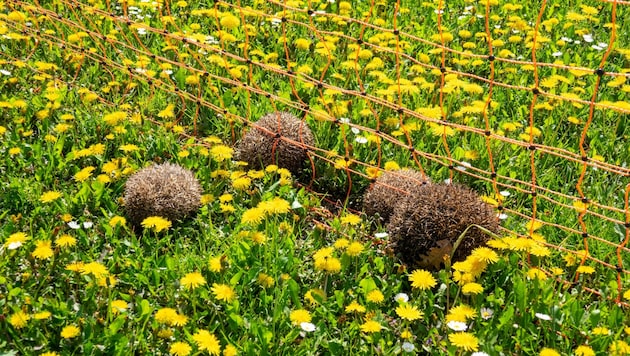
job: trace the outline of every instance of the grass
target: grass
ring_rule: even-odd
[[[622,244],[628,235],[625,191],[630,157],[626,76],[629,58],[627,5],[584,0],[570,5],[556,0],[520,5],[490,0],[488,30],[483,17],[487,5],[460,0],[448,3],[440,17],[443,31],[439,34],[437,2],[387,4],[383,2],[269,2],[253,1],[204,3],[168,2],[160,8],[145,2],[53,2],[40,5],[0,1],[0,197],[0,351],[4,354],[297,354],[541,354],[630,354],[630,327],[624,302],[629,298],[626,266],[630,255]],[[450,179],[473,187],[505,212],[502,233],[463,262],[447,261],[447,268],[433,272],[408,269],[391,253],[386,230],[359,210],[361,195],[377,170],[399,166],[421,169],[435,182]],[[195,216],[160,231],[150,228],[132,231],[121,203],[127,177],[154,162],[171,161],[193,171],[203,188],[202,207]],[[232,160],[232,148],[248,125],[272,110],[286,110],[304,118],[314,132],[317,147],[311,151],[311,168],[295,176],[271,166],[256,172]],[[607,54],[591,117],[589,103],[599,77],[594,72]],[[543,5],[535,54],[538,67],[531,66],[534,28]],[[308,7],[344,18],[288,9]],[[323,197],[338,203],[332,213],[322,206]],[[615,7],[616,39],[611,43],[611,21]],[[496,61],[487,60],[488,50],[491,42]],[[458,52],[435,50],[438,43]],[[587,72],[559,65],[585,67]]]

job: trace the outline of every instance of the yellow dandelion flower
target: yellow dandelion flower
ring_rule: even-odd
[[[36,249],[33,251],[32,256],[37,259],[44,260],[44,259],[48,259],[54,255],[54,253],[51,247],[51,241],[47,240],[43,240],[45,241],[38,241],[36,244]]]
[[[499,257],[497,253],[493,250],[489,248],[485,247],[478,247],[472,251],[471,255],[475,258],[479,260],[483,261],[487,263],[494,263],[498,261]]]
[[[162,308],[158,310],[154,316],[155,319],[158,323],[171,325],[176,318],[178,314],[176,310],[171,308]]]
[[[414,306],[409,304],[403,303],[396,308],[396,314],[400,317],[406,320],[412,321],[415,320],[420,319],[423,317],[423,313]]]
[[[74,175],[74,179],[78,182],[82,182],[88,179],[92,174],[92,173],[95,169],[95,167],[89,166],[84,168],[78,172]]]
[[[234,346],[230,344],[228,346],[227,344],[223,351],[223,356],[236,356],[238,353],[238,351],[235,346]]]
[[[244,224],[251,226],[255,226],[259,224],[264,220],[265,216],[265,210],[262,209],[258,207],[254,207],[256,208],[251,208],[245,211],[242,216],[241,219],[241,223]]]
[[[366,310],[366,308],[358,303],[357,301],[352,301],[347,307],[346,305],[345,311],[348,313],[356,312],[359,313],[364,313]]]
[[[208,263],[210,271],[220,273],[223,267],[223,258],[222,256],[218,256],[216,257],[212,257],[210,258]]]
[[[207,330],[199,330],[194,334],[192,335],[192,339],[196,342],[197,346],[200,351],[207,351],[211,355],[219,355],[220,353],[221,346],[216,336]]]
[[[382,303],[384,300],[384,296],[380,290],[373,290],[366,294],[366,300],[373,303],[378,304]]]
[[[187,273],[180,281],[180,284],[186,289],[191,290],[206,284],[206,281],[204,277],[198,272]]]
[[[337,239],[333,245],[333,247],[337,249],[342,250],[348,247],[350,243],[349,240],[348,240],[344,238],[339,238],[341,239]]]
[[[303,322],[311,322],[312,318],[310,313],[307,310],[303,309],[299,309],[291,311],[289,316],[290,320],[293,325],[299,325]]]
[[[540,350],[539,356],[560,356],[560,352],[559,354],[556,350],[549,348],[544,348]]]
[[[593,274],[595,271],[594,267],[583,265],[581,266],[579,266],[576,271],[578,273],[589,274]]]
[[[65,339],[69,339],[77,337],[80,333],[81,332],[80,328],[74,325],[68,325],[63,328],[60,334],[60,336],[64,338]]]
[[[240,24],[240,19],[232,14],[225,14],[227,15],[222,16],[219,23],[220,23],[221,27],[229,29],[233,29],[239,26]]]
[[[272,288],[275,283],[274,279],[272,277],[265,273],[260,273],[257,278],[258,283],[263,287],[266,288]]]
[[[114,228],[117,226],[125,226],[126,224],[126,220],[124,217],[120,216],[114,216],[109,220],[108,225],[109,223],[110,227]]]
[[[20,310],[9,317],[9,323],[16,329],[20,329],[25,327],[30,319],[29,315]]]
[[[341,268],[341,264],[340,260],[334,257],[322,257],[324,258],[315,259],[315,268],[329,273],[336,273],[340,272]]]
[[[71,247],[75,246],[77,242],[76,238],[73,237],[67,234],[63,234],[55,240],[55,245],[62,248]]]
[[[120,313],[126,312],[128,308],[128,304],[126,301],[122,300],[113,300],[110,305],[111,310],[114,315],[116,315]]]
[[[482,293],[484,289],[482,285],[478,283],[470,282],[472,283],[467,283],[463,285],[462,289],[462,293],[466,295],[471,294],[477,294]]]
[[[184,342],[175,342],[170,346],[169,351],[170,355],[181,356],[186,356],[190,354],[192,350],[192,348],[188,343]]]
[[[17,232],[10,235],[7,239],[4,244],[4,247],[10,250],[15,249],[23,245],[29,238],[25,233],[21,232]]]
[[[361,331],[365,333],[371,333],[378,332],[382,329],[382,325],[378,322],[374,320],[370,320],[360,325],[360,327]]]
[[[95,278],[100,278],[105,277],[109,275],[109,270],[108,272],[107,267],[102,264],[98,262],[91,262],[86,264],[82,264],[79,269],[79,272],[84,275],[92,274]]]
[[[419,269],[412,272],[409,276],[409,280],[412,284],[412,288],[417,288],[423,290],[429,289],[435,286],[438,283],[429,271]]]
[[[478,351],[478,340],[473,334],[466,332],[456,332],[458,333],[453,333],[448,336],[450,342],[457,347],[466,351]]]
[[[141,225],[145,228],[153,228],[155,232],[160,232],[167,229],[171,227],[172,223],[168,220],[164,218],[157,216],[152,216],[145,218],[141,223]]]
[[[357,256],[363,252],[364,248],[364,247],[361,243],[357,242],[352,242],[346,249],[346,254],[350,256]]]
[[[44,192],[40,197],[40,202],[45,203],[49,203],[61,197],[63,195],[59,192],[55,191],[46,191],[48,192]]]
[[[358,225],[363,220],[358,215],[352,214],[348,214],[344,216],[340,219],[340,220],[342,224],[353,225]]]
[[[547,275],[541,270],[537,268],[530,268],[527,273],[527,277],[530,279],[537,279],[541,281],[543,281],[547,279]]]
[[[452,321],[456,321],[465,322],[469,319],[472,319],[476,317],[477,313],[475,310],[468,306],[463,304],[450,309],[446,317],[446,322]]]
[[[222,161],[231,159],[233,155],[233,149],[227,146],[221,144],[215,146],[210,149],[210,153],[214,159],[218,162],[222,162]]]
[[[224,284],[220,284],[214,283],[212,287],[212,291],[216,299],[227,302],[230,302],[236,298],[236,294],[232,287],[228,285]]]

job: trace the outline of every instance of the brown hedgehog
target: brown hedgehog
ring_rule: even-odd
[[[365,193],[363,201],[363,205],[365,213],[371,216],[378,214],[380,218],[383,222],[387,222],[392,214],[396,206],[409,194],[425,187],[429,184],[428,178],[418,171],[410,169],[403,169],[396,171],[386,171],[379,177],[376,180]]]
[[[150,216],[160,216],[173,222],[183,219],[201,207],[201,186],[192,172],[176,164],[164,163],[162,164],[155,164],[140,170],[129,177],[125,185],[124,202],[126,212],[132,226],[137,229],[141,227],[141,221]]]
[[[489,235],[472,225],[478,225],[494,233],[498,233],[499,225],[497,215],[493,208],[481,200],[475,192],[468,188],[460,185],[446,184],[432,184],[424,189],[420,189],[407,196],[395,209],[388,226],[394,251],[404,263],[410,266],[431,267],[439,268],[438,260],[445,254],[449,254],[461,234],[470,227],[456,249],[452,260],[457,261],[465,259],[473,249],[482,245],[488,240]],[[439,252],[439,256],[434,255]]]
[[[307,150],[301,145],[314,146],[314,136],[306,123],[292,114],[285,112],[274,112],[264,116],[254,124],[250,130],[243,136],[236,149],[236,159],[247,162],[252,169],[261,169],[268,165],[273,164],[289,170],[292,174],[297,175],[308,157]],[[288,142],[282,138],[291,140],[296,142]]]

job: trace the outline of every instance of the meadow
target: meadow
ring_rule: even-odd
[[[406,354],[465,355],[630,355],[630,281],[629,136],[630,10],[627,2],[608,0],[507,2],[503,0],[405,1],[274,0],[202,1],[0,1],[0,355],[142,354],[163,355],[383,355]],[[362,211],[362,195],[380,173],[413,167],[435,182],[452,181],[471,187],[495,210],[502,229],[463,261],[444,260],[438,271],[405,266],[391,249],[387,226]],[[201,208],[187,220],[154,219],[135,230],[122,203],[127,179],[143,167],[170,161],[192,171],[202,186]],[[311,127],[315,140],[303,169],[293,173],[274,164],[256,170],[237,160],[235,146],[261,116],[277,110],[292,112]]]

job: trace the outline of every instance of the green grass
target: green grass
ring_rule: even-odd
[[[543,1],[514,7],[503,1],[491,1],[489,25],[495,57],[491,104],[483,111],[491,84],[479,79],[493,74],[489,60],[469,55],[489,55],[485,21],[486,2],[449,1],[441,17],[444,35],[439,37],[435,2],[400,1],[400,8],[385,2],[310,2],[311,9],[361,20],[371,25],[289,10],[271,2],[168,2],[161,9],[131,2],[42,2],[40,6],[0,1],[0,336],[1,354],[228,354],[261,355],[284,354],[473,354],[630,354],[627,307],[614,303],[628,299],[627,267],[630,255],[624,248],[618,262],[617,247],[627,235],[625,197],[630,151],[627,101],[630,84],[603,74],[595,102],[612,108],[596,107],[589,121],[589,104],[556,99],[546,94],[590,100],[598,77],[593,72],[612,45],[603,70],[626,76],[630,55],[628,5],[616,4],[616,40],[609,44],[613,3],[545,1],[536,54],[539,94],[531,110],[536,76],[532,66],[532,32]],[[393,165],[422,169],[433,181],[452,180],[471,186],[490,200],[506,191],[504,232],[485,250],[475,257],[415,281],[390,250],[384,227],[357,211],[372,168]],[[126,177],[144,166],[167,160],[194,171],[203,188],[204,205],[196,215],[161,232],[146,228],[135,232],[124,220],[123,194]],[[293,178],[272,169],[260,173],[217,155],[215,147],[235,145],[247,125],[274,109],[291,111],[308,122],[317,140],[311,169]],[[243,221],[245,211],[279,198],[292,208],[266,213],[260,223]],[[249,173],[255,177],[247,189],[235,189],[232,177]],[[546,65],[553,63],[589,68],[588,74]],[[580,144],[583,133],[588,166],[583,179]],[[580,188],[589,202],[585,216],[579,216]],[[333,214],[321,206],[324,197],[337,203]],[[585,228],[588,235],[589,258],[582,262]],[[352,174],[333,164],[348,157]],[[469,54],[434,51],[443,39],[447,48]],[[542,226],[529,230],[534,208]],[[286,6],[307,9],[307,2],[287,1]],[[118,17],[126,14],[132,22],[144,23],[145,30]],[[463,160],[477,169],[456,170]],[[467,333],[454,330],[463,326],[448,321],[464,321]],[[560,148],[575,156],[552,155]],[[394,29],[393,18],[400,37],[380,28]],[[537,149],[529,151],[530,131]],[[538,196],[530,195],[535,177]],[[256,12],[240,12],[237,3]],[[623,268],[618,282],[615,266]]]

